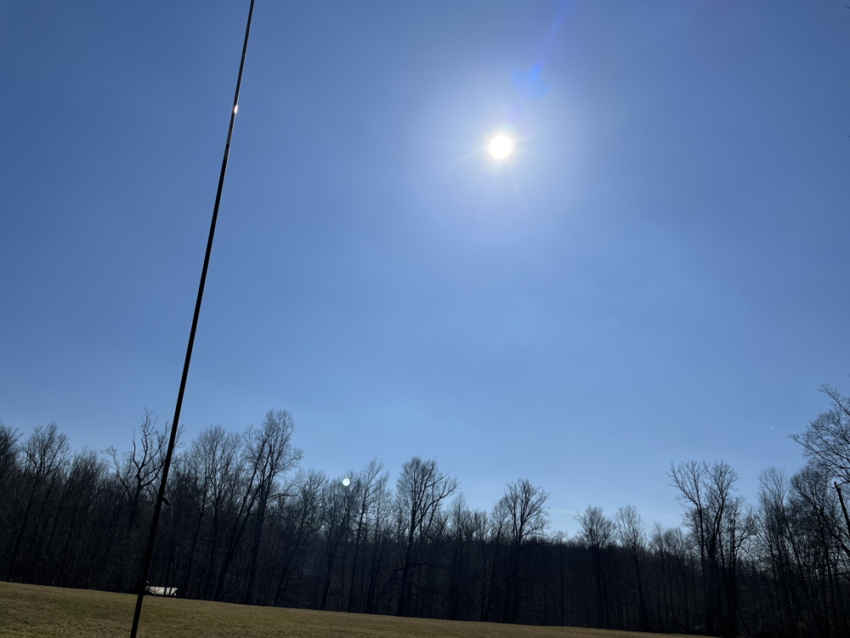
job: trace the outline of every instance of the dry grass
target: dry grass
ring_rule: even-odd
[[[661,635],[576,628],[543,627],[404,618],[237,605],[211,602],[147,597],[144,604],[139,634],[147,638],[234,637],[269,638],[273,637],[328,638],[341,636],[395,638],[404,636],[473,638],[494,637],[585,638],[647,638]],[[98,638],[129,636],[135,601],[132,595],[85,590],[65,589],[0,582],[0,637],[39,638],[58,636],[76,636]]]

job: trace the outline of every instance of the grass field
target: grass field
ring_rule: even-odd
[[[392,638],[408,636],[435,638],[527,637],[532,638],[647,638],[662,635],[577,628],[542,627],[420,619],[403,619],[392,617],[237,605],[212,602],[149,597],[145,600],[139,634],[147,638],[244,637],[261,637],[326,638],[346,636]],[[77,636],[89,638],[124,637],[129,636],[136,596],[87,590],[65,589],[0,582],[0,637],[37,638],[59,636]]]

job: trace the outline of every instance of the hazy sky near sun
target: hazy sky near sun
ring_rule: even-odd
[[[803,2],[285,2],[257,0],[220,217],[182,416],[187,441],[211,423],[241,431],[271,408],[291,411],[305,464],[338,476],[378,456],[394,474],[413,454],[435,459],[458,478],[472,507],[490,508],[510,481],[526,477],[549,492],[554,527],[576,533],[572,513],[594,503],[611,514],[632,502],[649,521],[678,524],[679,511],[665,473],[671,462],[724,459],[740,472],[742,493],[753,503],[758,472],[772,464],[793,471],[802,463],[799,448],[788,437],[829,407],[820,384],[850,391],[850,250],[850,13],[840,1]],[[127,449],[145,406],[166,422],[173,413],[236,79],[248,1],[175,3],[1,2],[0,17],[0,420],[24,432],[54,420],[77,447]],[[511,132],[517,151],[502,164],[488,157],[486,143],[498,131]]]

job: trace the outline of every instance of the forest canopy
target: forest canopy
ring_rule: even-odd
[[[627,504],[611,514],[591,505],[576,515],[579,531],[573,538],[550,528],[546,490],[522,478],[506,484],[503,496],[488,510],[470,508],[456,479],[435,460],[415,456],[403,464],[394,486],[378,458],[341,478],[301,468],[303,454],[294,444],[295,421],[287,411],[269,411],[260,425],[236,433],[216,424],[183,443],[172,467],[149,582],[176,588],[180,597],[328,610],[467,620],[734,635],[797,636],[850,636],[848,567],[850,563],[850,527],[840,486],[850,481],[850,400],[825,385],[832,406],[793,438],[800,444],[806,464],[792,476],[772,466],[761,473],[757,503],[748,504],[737,492],[738,472],[723,460],[672,463],[666,472],[682,509],[682,526],[669,528],[646,522],[635,507]],[[71,451],[68,438],[54,423],[36,427],[27,438],[0,422],[0,577],[9,581],[116,591],[134,591],[165,455],[168,427],[146,410],[128,451]]]

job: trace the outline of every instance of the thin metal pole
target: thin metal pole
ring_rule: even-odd
[[[834,480],[834,488],[838,494],[840,503],[843,513],[847,527],[847,532],[850,536],[850,516],[848,516],[848,512],[838,483]]]
[[[209,234],[184,364],[171,430],[170,437],[157,498],[155,504],[152,522],[138,586],[138,592],[130,638],[136,638],[140,616],[159,520],[177,433],[179,420],[202,300],[226,170],[235,118],[238,108],[238,101],[254,5],[254,0],[251,0],[245,33],[241,58],[226,142],[214,206]]]

